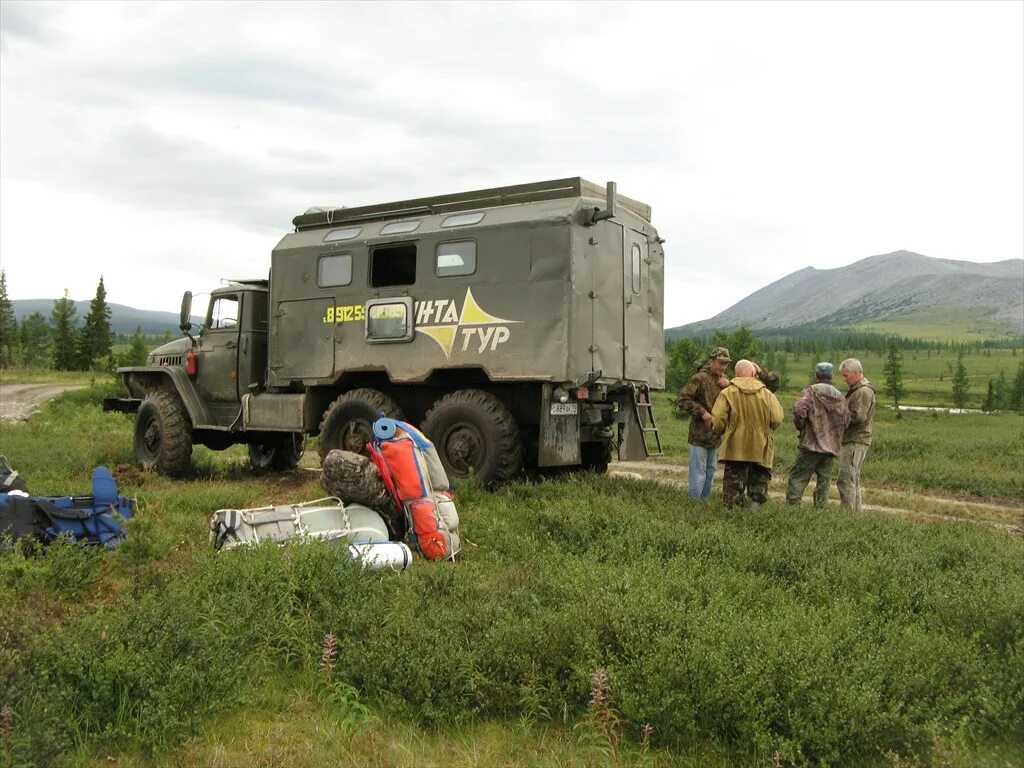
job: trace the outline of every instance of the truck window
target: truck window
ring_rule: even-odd
[[[641,284],[641,250],[639,245],[635,243],[632,246],[632,292],[636,294],[640,294]]]
[[[406,233],[414,231],[419,227],[421,220],[406,220],[408,221],[391,222],[383,226],[380,231],[380,235],[384,235]]]
[[[416,245],[411,243],[376,247],[371,252],[371,287],[380,287],[410,285],[415,282],[416,268]]]
[[[317,274],[317,283],[319,287],[345,286],[351,284],[352,268],[352,255],[348,253],[342,254],[332,254],[321,256],[318,261]]]
[[[413,332],[411,320],[412,304],[412,299],[408,297],[373,300],[367,302],[365,328],[367,342],[383,342],[408,341],[413,338]]]
[[[215,329],[233,328],[237,325],[238,313],[238,296],[223,296],[217,298],[211,307],[210,328]]]
[[[330,230],[324,237],[323,242],[333,242],[349,240],[358,236],[361,231],[361,227],[351,227],[347,228]]]
[[[474,274],[476,265],[476,243],[472,240],[438,243],[436,250],[436,276],[443,277]]]
[[[441,228],[447,228],[471,225],[478,223],[483,220],[485,212],[474,212],[472,213],[466,213],[449,215],[443,219],[440,225]]]

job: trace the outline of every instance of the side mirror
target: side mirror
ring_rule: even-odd
[[[192,294],[190,291],[186,291],[183,296],[181,305],[179,326],[182,332],[187,334],[191,329],[192,326],[190,320],[191,314]]]

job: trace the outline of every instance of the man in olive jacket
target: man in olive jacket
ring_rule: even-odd
[[[793,421],[799,435],[798,456],[790,472],[786,495],[787,504],[794,505],[799,504],[812,475],[816,475],[817,479],[813,498],[815,507],[824,507],[827,503],[834,459],[840,454],[843,435],[850,419],[847,403],[842,393],[832,385],[833,364],[820,361],[816,366],[816,383],[803,389],[795,402],[793,409]]]
[[[727,366],[731,362],[729,350],[723,347],[716,347],[712,352],[708,363],[701,368],[680,391],[674,404],[681,410],[691,415],[688,435],[689,451],[688,480],[689,494],[692,499],[704,499],[710,494],[717,464],[717,451],[720,440],[711,430],[711,411],[722,389],[730,384],[725,374]]]
[[[862,496],[860,476],[871,442],[875,401],[875,387],[865,378],[860,360],[849,358],[840,363],[840,373],[849,388],[845,395],[851,418],[843,436],[837,485],[839,491],[841,507],[848,510],[861,512]]]
[[[757,367],[749,360],[739,360],[735,368],[736,375],[728,388],[721,393],[712,410],[713,433],[723,436],[718,456],[725,464],[723,487],[725,505],[730,507],[745,504],[745,494],[757,506],[767,501],[774,455],[773,431],[781,425],[784,416],[782,407],[776,397],[756,375]]]

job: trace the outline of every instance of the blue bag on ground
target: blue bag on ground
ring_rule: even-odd
[[[63,537],[78,542],[112,548],[127,538],[124,523],[132,517],[134,510],[134,501],[118,494],[116,484],[107,467],[96,467],[92,477],[92,496],[39,497],[0,493],[0,538],[8,536],[15,540],[28,537],[47,542]]]

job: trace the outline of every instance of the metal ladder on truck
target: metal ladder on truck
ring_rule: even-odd
[[[664,455],[659,430],[657,426],[653,406],[651,402],[650,389],[648,384],[644,383],[640,385],[631,384],[634,414],[641,431],[641,435],[646,456],[659,456]],[[652,452],[648,443],[648,434],[652,433],[658,450]]]

